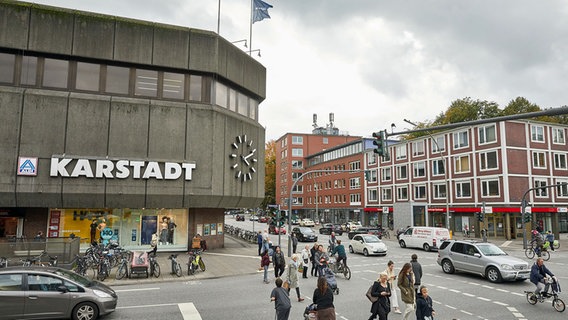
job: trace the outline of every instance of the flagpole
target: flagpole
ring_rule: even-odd
[[[249,56],[253,55],[252,54],[252,50],[253,46],[252,41],[252,30],[253,20],[254,8],[253,1],[255,0],[251,0],[251,14],[250,19],[249,40],[249,45],[251,50],[249,50]]]
[[[221,0],[219,0],[218,3],[218,14],[217,31],[218,35],[220,35],[220,18],[221,4]]]

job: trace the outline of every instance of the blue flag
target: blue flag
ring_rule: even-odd
[[[268,11],[269,8],[273,8],[273,6],[261,0],[253,0],[253,23],[260,21],[266,18],[270,18]]]

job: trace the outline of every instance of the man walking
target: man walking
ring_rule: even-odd
[[[419,288],[421,284],[422,270],[421,265],[417,260],[417,254],[412,254],[410,263],[411,263],[414,276],[414,288],[417,296],[419,292]]]
[[[258,254],[260,257],[262,253],[263,243],[263,236],[261,231],[259,229],[257,236],[258,250]]]

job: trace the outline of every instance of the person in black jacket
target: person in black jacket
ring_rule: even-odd
[[[379,275],[379,279],[374,282],[371,292],[372,297],[379,297],[376,301],[372,303],[371,310],[371,315],[369,320],[374,320],[378,314],[379,320],[388,320],[388,315],[390,312],[390,303],[391,289],[389,283],[387,282],[388,276],[384,272]]]
[[[415,278],[414,287],[416,295],[419,293],[418,290],[421,284],[422,272],[421,264],[416,260],[418,259],[417,254],[412,254],[410,264],[411,262],[413,273]]]
[[[275,249],[273,256],[273,267],[274,265],[275,278],[279,277],[284,273],[285,269],[286,263],[284,255],[281,251],[281,248],[278,246],[276,246]]]
[[[319,244],[316,242],[310,250],[310,259],[312,264],[311,275],[312,276],[318,276],[317,269],[317,262],[315,259],[316,253],[318,250]]]
[[[326,277],[318,277],[317,288],[314,290],[313,299],[312,298],[313,303],[317,305],[317,320],[336,320],[335,310],[333,302],[334,298],[332,290],[329,287],[325,278]]]
[[[428,290],[426,286],[421,286],[420,291],[416,299],[417,303],[416,308],[416,312],[417,320],[433,320],[433,316],[436,314],[433,308],[433,303],[431,298],[428,294]]]

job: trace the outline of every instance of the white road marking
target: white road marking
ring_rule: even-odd
[[[204,255],[209,255],[226,256],[233,257],[250,258],[259,260],[262,258],[258,256],[243,255],[227,254],[221,253],[217,253],[207,252],[209,253],[204,253]]]
[[[202,320],[202,319],[194,304],[192,303],[179,303],[178,306],[182,315],[184,320]]]
[[[129,309],[142,308],[146,308],[150,307],[151,308],[167,306],[171,306],[178,305],[177,303],[168,303],[166,304],[160,304],[144,305],[128,306],[118,307],[115,309]]]
[[[152,287],[154,288],[145,288],[135,289],[131,289],[115,290],[115,292],[130,292],[145,291],[160,290],[160,288],[156,287]]]
[[[509,240],[510,241],[505,241],[502,245],[501,243],[501,247],[507,247],[513,242]]]

